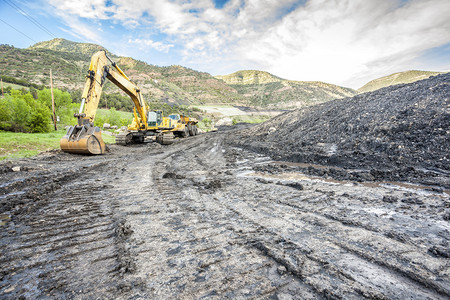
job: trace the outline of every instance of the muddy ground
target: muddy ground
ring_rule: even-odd
[[[54,152],[0,165],[0,299],[56,298],[61,299],[223,299],[328,299],[332,298],[355,299],[448,299],[450,295],[449,261],[450,213],[450,191],[436,185],[429,186],[392,182],[337,180],[322,174],[306,174],[305,169],[318,170],[328,167],[273,161],[270,157],[233,146],[228,142],[236,133],[231,130],[192,137],[166,147],[153,143],[129,147],[112,145],[108,155],[91,157]]]

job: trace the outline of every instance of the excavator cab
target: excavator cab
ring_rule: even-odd
[[[163,121],[162,112],[160,111],[151,111],[149,112],[148,113],[147,121],[148,123],[148,127],[154,127],[161,126],[161,125]]]

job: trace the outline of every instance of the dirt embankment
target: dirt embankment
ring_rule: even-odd
[[[450,87],[450,72],[414,83],[394,86],[348,98],[329,102],[312,107],[301,109],[281,115],[267,122],[236,135],[231,140],[232,144],[268,155],[277,160],[285,160],[294,162],[311,163],[330,166],[332,171],[303,168],[303,171],[318,175],[326,173],[340,179],[363,180],[389,180],[412,181],[449,187],[450,121],[449,103]],[[341,168],[353,170],[343,172]]]

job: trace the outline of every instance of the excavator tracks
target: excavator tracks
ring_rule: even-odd
[[[156,137],[156,142],[162,145],[169,145],[173,143],[174,143],[175,136],[174,136],[173,132],[165,132],[158,134]]]
[[[130,143],[131,141],[131,133],[127,131],[120,131],[116,136],[115,144],[120,145],[124,146]]]

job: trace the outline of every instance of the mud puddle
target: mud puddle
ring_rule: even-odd
[[[303,180],[321,182],[340,185],[354,185],[356,184],[371,188],[384,188],[409,192],[429,194],[437,194],[443,196],[446,198],[450,197],[450,190],[434,186],[428,186],[404,182],[381,181],[369,182],[360,182],[356,183],[351,181],[345,181],[328,178],[318,177],[296,172],[287,172],[272,174],[257,172],[250,170],[239,172],[236,176],[244,177],[248,176],[276,180],[296,180],[301,181]],[[283,165],[289,165],[306,167],[323,168],[327,168],[329,167],[310,164],[303,164],[296,163],[286,164],[283,162],[276,162],[276,164]]]

